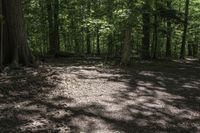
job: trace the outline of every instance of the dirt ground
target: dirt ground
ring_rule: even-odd
[[[89,61],[89,64],[85,61],[74,62],[63,59],[48,62],[42,65],[38,69],[30,68],[22,68],[17,70],[11,71],[7,68],[0,76],[0,133],[78,133],[200,133],[200,64],[188,62],[189,63],[169,62],[149,62],[137,63],[131,67],[127,68],[109,67],[103,67],[101,62]]]

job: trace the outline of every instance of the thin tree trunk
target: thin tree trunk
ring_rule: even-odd
[[[46,34],[45,30],[46,32],[45,27],[46,23],[46,19],[45,19],[42,17],[40,17],[40,24],[42,32],[41,35],[41,39],[42,43],[41,48],[42,55],[44,55],[45,51],[46,38]],[[43,17],[45,14],[44,8],[45,9],[44,5],[44,1],[42,0],[39,1],[40,10]]]
[[[86,43],[87,47],[86,45],[87,49],[87,55],[91,55],[91,37],[90,28],[91,27],[87,26],[86,33]],[[90,16],[91,5],[90,0],[89,0],[87,4],[87,14],[89,18]]]
[[[107,0],[108,4],[107,2],[107,12],[108,16],[107,14],[108,22],[108,23],[112,25],[113,21],[113,3],[114,5],[113,0]],[[107,56],[112,57],[113,55],[113,46],[114,48],[113,43],[113,33],[110,33],[107,38],[108,42],[107,47],[108,45]]]
[[[47,7],[48,21],[48,28],[49,32],[48,30],[49,34],[49,38],[48,36],[49,40],[49,53],[51,54],[55,54],[54,43],[54,27],[53,23],[54,25],[53,20],[53,4],[52,0],[47,0]]]
[[[0,29],[1,33],[0,31],[0,69],[2,67],[3,63],[3,18],[2,5],[2,0],[0,0],[0,27],[1,25]]]
[[[144,12],[142,16],[143,22],[143,32],[142,47],[142,59],[146,59],[144,60],[148,59],[146,60],[150,59],[150,29],[151,31],[150,24],[150,16],[149,7],[150,9],[149,5],[150,7],[149,3],[150,4],[148,0],[146,0],[144,6]]]
[[[182,43],[180,55],[180,59],[184,59],[185,58],[186,48],[187,34],[188,26],[188,22],[189,8],[189,4],[190,0],[186,0],[185,3],[185,15],[184,24],[184,28],[182,38]]]
[[[128,65],[130,63],[130,59],[131,47],[131,42],[132,38],[131,35],[132,31],[130,27],[127,27],[125,31],[124,43],[122,52],[122,56],[121,63],[124,65]]]
[[[60,49],[60,45],[59,42],[60,44],[59,39],[59,1],[58,0],[54,0],[54,43],[55,53],[53,54],[57,55],[59,53]]]
[[[91,37],[89,28],[88,26],[86,33],[86,37],[87,51],[87,55],[90,55],[91,53],[91,38],[90,40]]]
[[[171,43],[172,39],[171,41],[172,37],[171,39],[172,35],[172,33],[171,29],[172,31],[171,27],[171,23],[169,20],[167,23],[167,33],[166,46],[166,57],[169,57],[169,59],[172,55],[171,49],[172,45],[171,47]]]
[[[157,58],[157,54],[158,42],[158,17],[157,12],[156,12],[154,16],[154,22],[155,20],[154,27],[154,51],[153,58],[156,59]],[[157,1],[157,0],[155,0],[155,7],[157,11]]]
[[[193,56],[193,49],[192,44],[188,44],[188,56]]]
[[[96,49],[96,53],[99,57],[100,53],[100,41],[99,28],[97,28],[97,29],[96,33],[97,31],[96,42],[97,46]]]
[[[171,53],[172,55],[171,49],[172,51],[171,47],[171,43],[172,31],[171,22],[169,19],[167,22],[167,29],[166,44],[166,57],[170,58],[172,56]],[[169,10],[172,9],[172,1],[170,0],[167,1],[167,6]]]

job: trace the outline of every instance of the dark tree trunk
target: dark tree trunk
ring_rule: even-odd
[[[49,40],[49,54],[55,54],[54,41],[54,30],[53,15],[53,4],[52,0],[47,0],[47,7],[48,21],[48,26],[49,38],[48,36]]]
[[[99,28],[97,28],[97,32],[96,30],[97,34],[96,39],[97,48],[96,49],[96,53],[99,57],[100,53],[100,41]]]
[[[108,51],[107,54],[110,58],[111,57],[113,56],[113,36],[111,32],[108,36],[107,41],[108,39],[108,45],[107,43],[108,47]]]
[[[5,17],[5,21],[6,23],[4,29],[4,45],[3,43],[4,51],[4,63],[11,63],[15,66],[18,66],[19,62],[20,63],[24,65],[28,65],[32,63],[33,63],[34,59],[27,44],[27,35],[24,22],[22,2],[21,0],[3,0],[3,14]]]
[[[4,24],[3,19],[2,4],[2,0],[0,0],[0,69],[2,67],[3,63],[3,22]]]
[[[192,44],[188,44],[188,56],[193,56],[193,46],[192,48],[193,45]]]
[[[167,29],[166,44],[166,57],[170,58],[172,53],[171,50],[171,39],[172,33],[171,22],[169,19],[167,22]],[[167,2],[167,6],[169,9],[169,11],[172,7],[171,8],[172,4],[171,6],[172,2],[173,1],[169,0]]]
[[[157,12],[154,14],[154,22],[155,20],[154,25],[154,47],[153,58],[156,59],[157,58],[157,54],[158,42],[158,16]],[[155,7],[157,11],[157,6],[158,6],[157,3],[158,5],[157,0],[155,0]]]
[[[186,48],[187,34],[188,26],[188,22],[189,8],[189,4],[190,0],[186,0],[185,5],[185,15],[184,24],[184,28],[182,38],[182,43],[180,55],[180,59],[184,59],[185,58]]]
[[[166,57],[169,57],[169,59],[172,55],[171,48],[171,40],[172,42],[171,38],[172,34],[171,27],[171,23],[169,20],[167,23],[167,33],[166,46]]]
[[[43,56],[46,51],[45,47],[47,47],[46,44],[47,40],[46,36],[47,38],[46,33],[46,27],[47,23],[46,22],[46,18],[42,17],[40,17],[40,24],[42,33],[41,34],[41,39],[42,43],[41,41],[42,45],[40,46],[41,48],[41,52]],[[39,3],[41,14],[43,16],[47,15],[45,13],[45,11],[46,9],[44,4],[45,4],[43,0],[40,0]]]
[[[91,27],[87,26],[86,33],[86,43],[87,47],[86,45],[87,49],[87,55],[91,55],[91,37],[90,28]],[[89,0],[87,4],[87,14],[89,18],[90,16],[91,5],[90,0]]]
[[[198,55],[198,45],[197,44],[193,44],[193,51],[192,49],[193,53],[193,57],[197,57]]]
[[[90,55],[91,53],[91,37],[89,28],[88,26],[86,33],[86,37],[87,51],[87,55]]]
[[[144,13],[142,14],[143,26],[143,32],[142,47],[142,59],[148,60],[149,58],[150,60],[150,32],[151,28],[150,23],[150,14],[149,7],[150,9],[149,5],[150,7],[148,0],[146,0],[144,6],[143,11],[144,9]]]
[[[55,48],[54,54],[57,55],[58,54],[60,50],[59,37],[59,1],[58,0],[54,0],[54,50]]]
[[[108,48],[107,52],[107,56],[112,57],[114,55],[114,51],[113,48],[114,50],[113,37],[113,33],[110,33],[107,38],[108,44],[107,43]],[[108,16],[107,14],[108,22],[108,23],[112,25],[113,23],[113,3],[114,5],[113,0],[108,0],[107,3],[108,1],[107,6],[107,12]]]

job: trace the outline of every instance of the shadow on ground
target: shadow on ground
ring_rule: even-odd
[[[123,133],[161,133],[159,132],[180,133],[187,132],[196,133],[200,132],[200,65],[191,63],[190,64],[174,63],[175,62],[161,63],[155,63],[136,64],[131,68],[122,69],[116,68],[106,68],[96,67],[97,64],[72,64],[62,63],[46,64],[40,67],[36,70],[31,68],[24,68],[15,71],[11,71],[1,74],[0,81],[0,132],[5,133],[33,132],[78,133],[82,132],[89,133],[114,133],[118,132]]]

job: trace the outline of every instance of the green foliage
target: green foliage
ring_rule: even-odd
[[[132,46],[136,52],[135,53],[141,54],[142,36],[143,38],[142,29],[143,24],[142,17],[142,13],[149,13],[151,18],[150,27],[151,25],[151,42],[150,46],[153,47],[154,39],[153,28],[155,24],[154,19],[155,14],[159,15],[157,27],[158,27],[159,46],[158,53],[161,53],[160,57],[164,56],[165,48],[165,42],[167,34],[167,22],[171,21],[172,43],[172,49],[173,55],[178,55],[178,49],[180,48],[183,25],[184,15],[183,15],[185,6],[184,4],[184,0],[67,0],[59,0],[59,34],[61,51],[65,52],[76,53],[77,46],[78,48],[83,55],[86,51],[87,35],[89,30],[92,53],[96,52],[98,40],[100,44],[100,49],[105,55],[108,50],[110,41],[113,42],[113,48],[116,55],[120,55],[122,45],[124,41],[124,30],[129,26],[133,31],[132,35],[133,37]],[[46,3],[48,1],[40,0],[25,0],[24,5],[25,16],[27,23],[27,27],[29,39],[29,44],[33,51],[45,53],[47,52],[49,47],[48,36],[49,31],[48,27]],[[200,23],[199,19],[200,15],[200,0],[191,0],[190,8],[188,40],[198,44],[200,39]],[[171,8],[167,7],[167,2],[171,2]],[[114,36],[111,39],[110,35]]]

